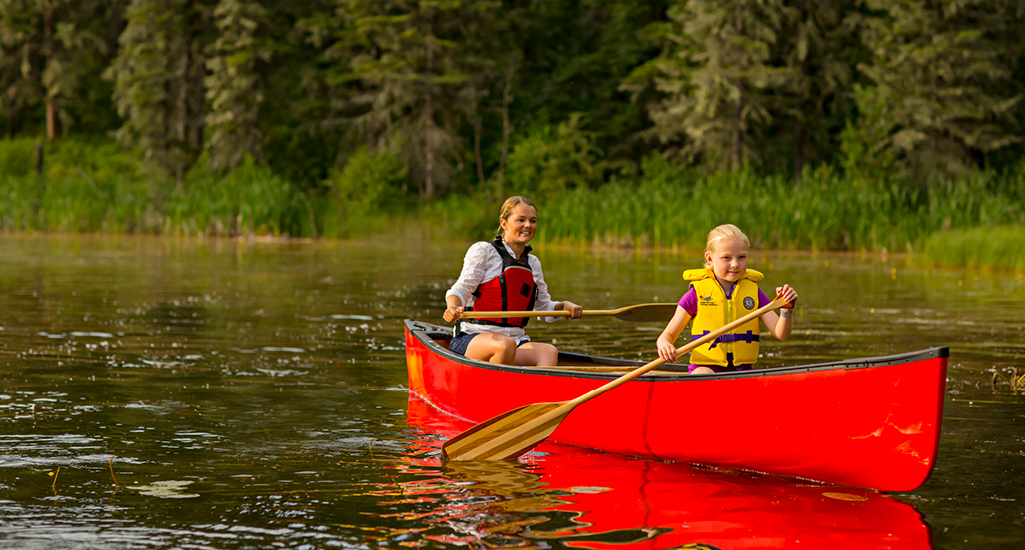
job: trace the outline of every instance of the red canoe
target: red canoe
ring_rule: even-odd
[[[938,347],[911,353],[801,366],[771,368],[733,374],[693,376],[659,369],[579,405],[548,440],[622,454],[731,469],[743,469],[887,491],[912,491],[926,482],[937,457],[949,348]],[[450,329],[407,319],[404,329],[410,390],[442,411],[476,423],[530,403],[568,401],[621,376],[625,370],[645,363],[561,352],[559,369],[499,366],[470,360],[447,351]]]

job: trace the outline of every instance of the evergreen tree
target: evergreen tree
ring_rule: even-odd
[[[853,9],[855,0],[789,0],[790,9],[780,45],[782,65],[788,68],[783,86],[785,111],[777,116],[775,126],[788,126],[780,134],[785,142],[776,148],[787,153],[774,156],[793,160],[793,173],[798,179],[803,168],[809,160],[826,160],[833,147],[830,135],[835,128],[841,126],[850,96],[848,89],[854,75],[847,59],[855,57],[857,40],[846,17]],[[776,166],[783,171],[786,166]]]
[[[337,0],[329,0],[329,7],[309,13],[298,21],[297,28],[302,32],[303,42],[312,45],[313,63],[304,67],[296,85],[304,92],[302,101],[291,102],[295,118],[302,121],[300,126],[305,134],[317,135],[322,139],[337,144],[329,163],[343,165],[347,155],[369,142],[372,150],[378,143],[373,135],[364,140],[365,131],[354,122],[366,110],[357,98],[365,92],[354,72],[353,61],[359,55],[375,56],[373,45],[360,36],[356,22],[360,16],[372,16],[371,5]]]
[[[7,135],[13,137],[17,128],[23,124],[22,119],[29,115],[25,112],[38,97],[40,88],[39,75],[38,33],[36,21],[38,14],[34,0],[0,0],[0,106],[6,119]]]
[[[51,139],[59,138],[64,127],[73,122],[72,108],[77,106],[81,112],[95,76],[107,60],[108,44],[103,35],[107,23],[120,14],[118,2],[111,4],[97,0],[0,0],[0,84],[3,88],[2,101],[8,113],[8,134],[13,135],[18,113],[26,106],[41,104],[44,109],[46,136]]]
[[[794,70],[772,65],[774,49],[789,11],[780,0],[757,1],[753,0],[682,0],[669,11],[672,30],[668,37],[672,44],[663,55],[662,73],[657,85],[667,97],[651,108],[651,115],[661,139],[670,144],[678,144],[680,153],[712,170],[727,169],[736,170],[746,163],[760,163],[765,147],[765,133],[772,123],[771,112],[778,109],[778,93]]]
[[[475,81],[469,75],[488,70],[490,63],[470,47],[473,35],[482,36],[501,14],[501,3],[496,1],[466,0],[435,1],[431,0],[341,0],[342,13],[354,23],[347,42],[352,77],[359,79],[359,92],[351,95],[352,104],[362,111],[353,120],[367,138],[371,146],[395,140],[404,144],[406,161],[424,199],[433,198],[452,183],[455,174],[463,170],[460,127],[466,118],[465,104],[461,103]]]
[[[120,51],[107,73],[115,84],[114,99],[124,123],[116,135],[126,147],[137,148],[160,166],[177,176],[179,183],[201,147],[203,138],[204,74],[204,42],[207,38],[205,6],[194,0],[132,0],[126,13],[127,25],[120,37]]]
[[[1009,4],[995,0],[866,0],[873,13],[867,18],[864,39],[872,54],[871,61],[861,67],[871,84],[863,89],[859,99],[859,110],[873,115],[859,120],[858,132],[882,137],[875,150],[876,154],[893,156],[906,175],[923,182],[935,170],[958,173],[970,167],[985,167],[990,154],[1020,140],[1014,132],[1016,108],[1020,98],[1021,83],[1012,80],[1014,65],[1020,52],[1010,26],[1014,22]]]
[[[344,26],[336,14],[338,0],[312,0],[297,3],[290,0],[262,0],[269,23],[261,29],[261,42],[269,48],[272,62],[259,64],[264,103],[260,111],[260,128],[263,139],[263,154],[272,169],[288,176],[313,191],[323,191],[320,185],[344,151],[356,150],[358,145],[347,141],[337,130],[341,125],[333,120],[329,106],[343,100],[345,84],[331,85],[327,83],[336,81],[335,64],[327,59],[328,51],[334,46],[336,33]]]
[[[652,126],[648,114],[649,91],[635,79],[649,80],[644,65],[660,54],[660,45],[651,29],[666,21],[666,11],[674,0],[534,0],[523,11],[515,49],[524,53],[515,96],[514,124],[520,130],[551,122],[557,125],[565,123],[588,133],[611,161],[610,165],[622,170],[640,161],[657,143],[647,130]]]
[[[220,0],[214,13],[218,35],[210,50],[205,81],[208,110],[206,117],[206,149],[209,153],[211,166],[234,168],[240,165],[246,154],[258,160],[262,158],[260,123],[260,110],[265,98],[261,76],[261,62],[269,61],[271,50],[266,41],[259,38],[259,29],[267,26],[266,12],[255,0]]]

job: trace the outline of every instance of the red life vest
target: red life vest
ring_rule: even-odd
[[[537,289],[528,260],[528,255],[531,250],[531,246],[526,246],[521,259],[513,258],[507,251],[501,237],[497,237],[492,243],[503,261],[503,269],[501,274],[489,281],[480,284],[473,294],[475,298],[473,309],[479,311],[532,311],[536,300]],[[467,319],[463,322],[510,327],[526,327],[530,317],[515,317],[513,318],[497,318]]]

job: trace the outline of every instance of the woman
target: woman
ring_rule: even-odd
[[[499,364],[529,366],[553,366],[557,365],[558,349],[550,344],[532,342],[523,329],[530,318],[514,318],[460,319],[462,311],[475,308],[479,311],[540,311],[565,310],[571,313],[570,318],[581,317],[582,307],[568,301],[554,302],[549,295],[539,260],[529,253],[531,248],[528,244],[534,237],[537,225],[537,209],[527,198],[515,196],[506,200],[501,209],[498,235],[494,241],[474,243],[467,252],[460,277],[446,294],[446,309],[443,316],[447,322],[457,322],[455,335],[449,349],[472,359]],[[559,318],[547,317],[549,323]]]

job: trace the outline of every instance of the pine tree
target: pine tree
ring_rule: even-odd
[[[648,62],[659,54],[661,46],[654,30],[666,21],[666,11],[674,0],[546,0],[529,2],[529,8],[524,8],[514,51],[522,52],[523,60],[515,102],[515,122],[520,130],[546,121],[576,127],[575,118],[609,158],[616,158],[609,164],[621,170],[640,161],[655,145],[657,140],[651,138],[647,106],[652,92]]]
[[[861,67],[870,83],[860,94],[860,111],[876,115],[859,120],[861,133],[883,136],[876,149],[877,154],[892,155],[907,176],[923,182],[935,171],[959,173],[970,167],[985,167],[990,154],[1020,140],[1013,132],[1015,110],[1021,96],[1021,84],[1012,80],[1018,38],[1010,30],[1012,6],[998,0],[867,0],[866,4],[874,13],[866,20],[865,43],[872,52],[871,61]]]
[[[372,146],[398,141],[404,143],[406,162],[424,200],[433,198],[452,183],[454,175],[464,169],[459,128],[467,119],[467,97],[473,98],[472,87],[480,91],[480,76],[488,74],[493,66],[488,57],[474,50],[474,36],[482,36],[500,20],[501,3],[496,1],[447,0],[443,1],[415,0],[341,0],[339,11],[353,23],[345,40],[350,77],[359,80],[348,105],[360,112],[352,119]]]
[[[107,60],[108,45],[102,36],[104,24],[119,14],[117,1],[113,6],[97,0],[0,0],[0,84],[3,88],[2,100],[8,113],[8,134],[13,135],[18,113],[26,106],[41,103],[44,107],[46,136],[56,140],[63,132],[63,128],[74,121],[69,105],[80,103],[98,66]]]
[[[214,13],[219,36],[210,48],[210,55],[206,63],[208,71],[205,82],[209,110],[206,115],[206,136],[205,149],[209,152],[211,166],[234,168],[240,165],[246,154],[258,160],[262,158],[260,123],[260,109],[265,99],[260,64],[269,60],[271,52],[270,47],[260,36],[259,28],[267,26],[267,14],[263,7],[253,0],[220,0]]]
[[[774,50],[789,10],[780,0],[682,0],[669,10],[671,23],[668,38],[672,45],[663,53],[660,65],[662,75],[656,83],[666,98],[651,107],[650,114],[660,138],[688,159],[699,162],[712,170],[727,169],[736,170],[748,163],[760,163],[765,147],[764,134],[773,122],[770,114],[779,108],[777,94],[794,70],[773,65]]]
[[[0,101],[7,124],[7,136],[13,137],[25,110],[39,94],[39,67],[38,43],[36,19],[38,15],[37,5],[31,0],[0,0]]]
[[[204,6],[193,0],[133,0],[126,13],[127,24],[119,39],[121,49],[107,72],[115,84],[114,97],[118,111],[125,122],[116,135],[126,147],[139,149],[149,158],[181,180],[202,144],[204,92],[203,87],[204,65],[203,46],[210,33],[205,32]]]
[[[850,99],[848,91],[853,75],[847,60],[853,56],[851,49],[857,40],[845,18],[853,9],[854,0],[788,0],[791,8],[780,45],[782,65],[790,69],[783,85],[785,111],[776,116],[776,126],[786,125],[788,131],[782,132],[783,139],[788,141],[777,148],[789,152],[781,157],[793,159],[793,174],[799,179],[803,168],[809,160],[825,160],[832,147],[830,135],[831,126],[840,126],[843,111]]]

